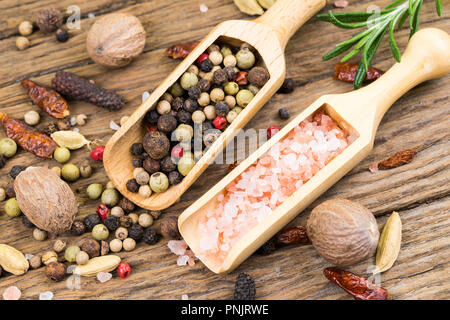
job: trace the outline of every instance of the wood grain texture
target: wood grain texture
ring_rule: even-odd
[[[0,4],[0,58],[2,69],[0,76],[0,109],[11,116],[21,118],[27,110],[37,110],[19,84],[26,77],[48,85],[56,70],[67,70],[92,79],[104,87],[116,90],[124,97],[126,108],[115,113],[84,103],[71,103],[72,114],[86,113],[89,117],[87,125],[79,128],[87,138],[108,140],[114,132],[108,128],[110,119],[118,122],[121,116],[131,114],[140,103],[142,92],[155,88],[179,63],[163,56],[163,50],[176,42],[201,39],[219,22],[232,19],[250,19],[239,12],[231,1],[207,0],[189,2],[180,0],[128,1],[58,1],[54,0],[30,1],[2,0]],[[450,133],[449,96],[450,80],[448,76],[421,84],[402,97],[387,113],[381,122],[371,154],[294,220],[291,224],[304,224],[312,207],[324,200],[334,197],[345,197],[364,204],[377,215],[380,229],[393,209],[399,212],[404,226],[402,246],[398,261],[381,277],[382,285],[389,290],[393,299],[450,299],[450,225],[448,221],[450,209]],[[153,246],[140,244],[134,252],[120,254],[134,269],[127,281],[116,277],[105,285],[94,279],[82,279],[80,290],[69,290],[64,282],[55,284],[46,278],[42,269],[30,271],[24,276],[3,276],[0,280],[0,292],[10,285],[18,285],[26,299],[37,299],[40,293],[51,289],[55,294],[55,299],[180,299],[182,294],[188,294],[191,299],[226,299],[232,297],[234,281],[239,272],[246,272],[255,277],[258,299],[349,299],[348,295],[329,283],[322,275],[322,270],[329,265],[309,246],[284,248],[267,257],[252,256],[230,275],[215,275],[200,263],[192,267],[178,267],[164,240]],[[352,90],[351,84],[337,82],[332,79],[334,61],[321,62],[320,56],[354,33],[350,30],[342,30],[323,22],[311,20],[296,33],[286,47],[287,72],[300,86],[291,94],[274,96],[255,116],[246,128],[264,129],[273,124],[282,126],[287,122],[277,119],[279,107],[288,107],[294,116],[324,93],[338,93]],[[130,65],[119,70],[108,70],[95,64],[88,58],[84,43],[87,32],[94,19],[88,18],[88,13],[94,12],[97,17],[112,11],[128,12],[138,16],[147,31],[147,43],[143,54]],[[57,43],[53,36],[35,32],[31,37],[32,47],[19,53],[15,47],[16,27],[21,20],[32,16],[35,11],[49,4],[63,10],[74,3],[80,5],[82,16],[82,30],[70,30],[71,38],[66,44]],[[31,230],[24,228],[19,219],[5,217],[2,203],[0,219],[0,243],[7,243],[26,253],[41,254],[52,247],[53,241],[35,242]],[[178,215],[227,173],[226,165],[212,165],[171,208],[165,210],[165,215]],[[410,164],[394,169],[373,174],[366,169],[370,164],[405,148],[419,148],[419,153]],[[97,202],[86,199],[83,189],[92,182],[108,182],[103,168],[97,164],[96,172],[90,179],[82,179],[71,185],[80,200],[80,217],[94,212]],[[421,27],[436,27],[450,32],[449,8],[444,4],[442,19],[436,16],[433,1],[427,1],[422,8]],[[21,150],[0,172],[3,186],[10,181],[9,171],[13,165],[58,164],[53,160],[43,161]],[[387,41],[383,41],[373,65],[385,70],[393,64]],[[353,1],[345,10],[364,10],[371,4],[386,5],[388,1]],[[409,31],[404,28],[395,35],[402,52],[407,44]],[[374,263],[374,258],[349,269],[367,276],[367,268]],[[87,148],[73,152],[71,161],[77,164],[88,157]],[[72,244],[79,244],[84,237],[62,236]],[[203,14],[198,10],[201,3],[208,4],[209,11]],[[51,120],[43,116],[42,125]],[[333,8],[328,4],[325,10]]]

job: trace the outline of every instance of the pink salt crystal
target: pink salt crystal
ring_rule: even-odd
[[[187,247],[187,245],[185,241],[183,240],[171,240],[168,242],[168,246],[172,253],[173,253],[180,256],[185,254]]]
[[[378,166],[378,162],[374,162],[376,163],[372,163],[369,167],[369,170],[373,173],[377,173],[379,171]]]
[[[218,196],[216,208],[208,212],[199,220],[197,231],[200,237],[200,246],[197,256],[221,264],[229,252],[239,239],[264,219],[278,206],[319,171],[329,162],[343,151],[350,143],[347,139],[347,134],[341,130],[333,120],[324,113],[318,113],[302,122],[277,143],[264,155],[225,188],[225,193]]]
[[[190,266],[194,266],[195,265],[195,261],[193,257],[190,257],[188,260],[188,265]]]
[[[99,272],[97,275],[97,279],[102,283],[104,283],[112,279],[112,274],[108,272]]]
[[[187,294],[183,294],[181,297],[182,300],[188,300],[188,295]]]
[[[19,300],[21,296],[21,292],[19,288],[15,286],[9,286],[3,293],[3,299],[6,300]]]
[[[183,256],[179,256],[177,260],[177,265],[180,266],[185,266],[190,258],[186,255],[181,255]]]

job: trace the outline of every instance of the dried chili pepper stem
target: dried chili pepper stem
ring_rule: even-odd
[[[10,118],[4,113],[0,111],[0,121],[3,128],[7,136],[12,139],[24,149],[40,157],[47,158],[51,158],[54,152],[57,147],[56,143],[49,137],[45,134],[39,131],[34,128],[27,125],[23,122],[19,120]]]
[[[70,115],[69,107],[67,102],[59,93],[52,89],[48,89],[44,87],[40,86],[33,82],[29,80],[23,80],[21,83],[23,87],[27,90],[29,96],[35,104],[48,114],[54,118],[61,119],[69,115]]]
[[[387,290],[381,287],[377,286],[365,278],[354,274],[348,271],[343,270],[336,268],[330,267],[325,269],[324,269],[323,273],[328,280],[337,285],[354,297],[355,300],[386,300],[389,295]]]

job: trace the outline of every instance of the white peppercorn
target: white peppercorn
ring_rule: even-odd
[[[29,21],[24,21],[22,22],[21,22],[18,28],[19,33],[23,36],[27,36],[32,34],[33,30],[33,26],[31,22]]]
[[[81,114],[76,116],[76,124],[81,126],[85,125],[87,120],[87,116],[85,114]]]
[[[223,55],[218,51],[214,51],[209,54],[209,58],[213,64],[213,65],[218,66],[222,63],[223,59]]]
[[[4,201],[6,198],[6,192],[4,188],[0,188],[0,202]]]
[[[124,211],[120,206],[116,206],[111,209],[111,215],[115,216],[119,218],[123,216],[124,215]]]
[[[223,63],[225,67],[235,67],[237,63],[236,57],[233,55],[229,55],[224,58]]]
[[[199,74],[199,70],[197,66],[195,65],[191,65],[187,70],[187,72],[193,73],[193,74],[197,75]]]
[[[26,112],[24,116],[24,119],[25,123],[31,126],[37,125],[40,121],[40,117],[39,113],[33,110],[29,110],[31,111]]]
[[[192,121],[195,123],[201,123],[205,121],[206,117],[203,111],[199,110],[196,110],[192,115]]]
[[[151,196],[152,192],[152,191],[149,185],[143,185],[139,187],[139,192],[138,190],[139,195],[143,197],[143,198],[147,198]]]
[[[132,224],[137,224],[139,219],[139,217],[136,213],[132,213],[128,215],[131,220]]]
[[[164,100],[162,100],[157,104],[156,111],[161,115],[162,115],[170,113],[171,109],[171,105],[168,101]]]
[[[216,116],[216,114],[215,107],[211,105],[207,106],[206,106],[203,111],[205,115],[208,120],[213,120]]]
[[[115,189],[115,187],[112,181],[108,181],[108,183],[106,185],[106,189]]]
[[[236,104],[236,100],[234,96],[233,96],[227,95],[229,96],[226,96],[224,100],[228,105],[230,108],[234,108]]]
[[[210,102],[210,95],[206,92],[202,92],[200,95],[200,97],[197,101],[197,103],[201,106],[207,106]]]
[[[223,90],[219,88],[214,88],[210,93],[210,97],[211,101],[215,102],[222,101],[224,99],[225,95]]]
[[[33,231],[33,236],[35,240],[39,241],[43,241],[47,239],[47,232],[38,228],[35,228]]]
[[[121,251],[123,247],[123,245],[122,240],[118,239],[113,239],[109,244],[111,252],[117,253]]]
[[[237,113],[233,111],[229,111],[227,115],[226,116],[227,121],[230,123],[231,123],[235,120],[238,115]]]
[[[76,254],[76,263],[79,265],[84,265],[88,263],[89,259],[89,256],[86,252],[82,251],[81,251]]]
[[[119,227],[115,232],[115,237],[118,239],[123,240],[127,238],[128,236],[128,232],[127,228],[121,227]]]
[[[126,251],[131,251],[135,249],[136,245],[136,241],[134,239],[130,238],[126,238],[123,242],[123,249]]]
[[[16,39],[16,48],[17,46],[18,50],[22,50],[20,51],[27,49],[30,45],[30,41],[26,38],[22,36]]]
[[[144,213],[139,216],[139,218],[138,223],[144,228],[146,228],[152,225],[153,223],[153,218],[150,214]]]

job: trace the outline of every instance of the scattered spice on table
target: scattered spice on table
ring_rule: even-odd
[[[334,79],[346,82],[354,82],[356,74],[359,66],[356,64],[345,62],[340,62],[335,65],[334,75]],[[384,71],[373,67],[369,67],[367,71],[366,78],[365,76],[364,83],[373,82],[384,74]]]
[[[200,42],[201,41],[194,41],[192,42],[180,43],[173,45],[167,49],[166,48],[165,55],[174,59],[183,59],[189,55],[193,50]]]
[[[237,300],[255,300],[256,294],[256,288],[254,280],[251,276],[245,273],[240,273],[237,278],[235,284],[234,299]]]
[[[406,149],[396,153],[384,160],[374,163],[369,166],[369,170],[373,173],[375,173],[379,170],[386,170],[394,168],[410,163],[418,152],[417,150],[413,149]]]

